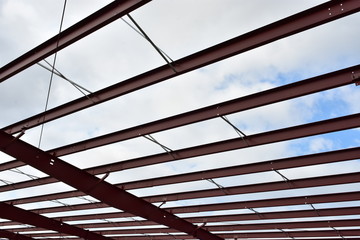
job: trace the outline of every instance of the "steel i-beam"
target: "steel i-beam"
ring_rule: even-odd
[[[177,69],[176,73],[167,65],[162,66],[114,85],[73,101],[52,109],[19,122],[8,127],[4,130],[9,133],[14,133],[20,131],[25,127],[30,128],[75,112],[120,96],[151,85],[155,84],[173,77],[230,57],[258,47],[280,39],[320,25],[354,13],[360,10],[360,1],[354,0],[333,0],[325,3],[270,24],[217,45],[178,60],[171,64]],[[333,14],[329,15],[329,8],[330,8]],[[94,101],[88,101],[90,97]]]
[[[108,205],[116,208],[153,221],[204,240],[220,240],[221,238],[207,231],[179,218],[174,215],[143,200],[125,191],[110,184],[105,181],[94,176],[65,162],[60,159],[45,152],[29,144],[0,130],[0,141],[1,151],[24,162],[33,167],[95,198]]]
[[[97,30],[116,20],[130,12],[142,6],[152,0],[123,0],[119,1],[114,1],[101,9],[82,20],[55,36],[38,46],[11,62],[0,69],[0,82],[4,81],[10,77],[56,52],[83,38]]]

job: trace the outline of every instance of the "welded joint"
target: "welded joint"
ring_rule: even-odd
[[[360,73],[358,73],[352,72],[352,81],[356,84],[354,85],[359,86],[360,84]]]

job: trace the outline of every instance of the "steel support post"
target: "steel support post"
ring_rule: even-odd
[[[268,25],[199,52],[175,61],[171,64],[176,68],[176,74],[167,64],[114,85],[68,103],[52,109],[19,122],[2,129],[8,133],[20,132],[23,128],[30,128],[75,112],[134,91],[166,80],[173,77],[230,57],[300,32],[327,23],[354,13],[360,11],[360,2],[356,0],[337,0],[330,1]],[[346,5],[341,12],[334,9],[340,9],[340,4]],[[329,9],[332,9],[333,14],[329,15]],[[0,74],[0,79],[5,77]],[[89,96],[94,102],[89,101]]]
[[[85,239],[94,240],[109,240],[112,239],[101,235],[94,232],[88,231],[53,219],[45,217],[23,209],[4,203],[0,202],[0,217],[6,219],[32,225],[46,229],[53,230],[58,232],[80,237]]]
[[[0,70],[0,82],[4,81],[10,77],[60,50],[83,38],[101,28],[149,2],[151,0],[124,0],[120,1],[114,1],[106,6],[70,27],[38,46],[11,62],[4,66]]]
[[[104,181],[53,156],[33,146],[0,130],[0,141],[1,151],[24,162],[33,167],[95,198],[108,205],[158,223],[188,234],[200,239],[213,240],[219,240],[221,238],[206,231],[188,222],[133,195]]]

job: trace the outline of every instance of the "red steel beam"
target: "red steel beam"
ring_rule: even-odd
[[[102,180],[55,157],[27,143],[0,130],[0,141],[1,151],[13,157],[18,159],[39,170],[95,198],[108,205],[158,223],[191,235],[200,239],[215,240],[220,240],[221,238],[202,229],[197,229],[197,226],[190,223],[133,195]]]
[[[33,240],[33,238],[20,234],[15,233],[0,229],[0,237],[6,238],[12,240]]]
[[[274,160],[264,161],[256,163],[246,164],[224,168],[208,170],[162,177],[145,179],[136,181],[117,184],[115,186],[120,187],[124,187],[128,190],[133,189],[149,187],[171,184],[194,181],[206,179],[210,179],[245,174],[276,170],[320,164],[351,160],[360,158],[360,147],[356,148],[353,148],[329,152],[314,154]],[[14,204],[22,204],[43,201],[82,196],[85,194],[80,191],[74,190],[65,192],[49,194],[45,194],[40,196],[28,197],[20,199],[14,199],[10,201]],[[0,191],[2,190],[0,186]]]
[[[149,2],[151,0],[123,0],[121,1],[114,1],[101,9],[82,20],[38,46],[4,66],[0,70],[0,82],[4,81],[12,76],[60,50],[85,37],[101,28]]]
[[[95,167],[84,170],[94,175],[108,173],[110,168],[112,172],[138,167],[167,162],[205,155],[256,146],[310,136],[315,135],[355,128],[360,126],[360,113],[346,116],[307,124],[281,129],[247,136],[245,141],[241,138],[236,138],[198,146],[172,151],[171,154],[165,153],[142,157]],[[52,183],[58,181],[52,177],[46,177],[44,178],[17,183],[0,187],[0,191],[4,191]]]
[[[230,210],[238,209],[255,208],[267,207],[282,206],[304,205],[323,203],[329,203],[349,201],[355,201],[360,200],[360,192],[354,192],[352,193],[344,193],[328,194],[311,196],[301,197],[293,197],[283,198],[267,199],[255,200],[236,202],[231,202],[212,204],[208,204],[200,205],[165,208],[164,209],[175,214],[191,213],[198,212]],[[73,221],[86,220],[101,219],[120,218],[132,216],[127,213],[123,212],[114,212],[110,213],[103,213],[84,215],[85,214],[68,216],[67,215],[56,218],[55,219],[66,221]],[[54,209],[47,209],[35,209],[31,211],[42,213],[55,212],[62,212],[60,211],[54,211]],[[73,205],[74,210],[85,210],[76,208],[84,205]],[[1,226],[6,223],[0,223],[0,227]]]
[[[0,217],[3,218],[23,223],[28,224],[47,229],[57,231],[61,234],[63,233],[84,238],[84,239],[95,240],[109,240],[112,238],[105,237],[97,233],[85,230],[50,218],[45,217],[23,209],[4,203],[0,202]]]
[[[290,229],[307,229],[307,231],[311,231],[315,228],[342,227],[359,227],[359,220],[357,219],[355,220],[345,220],[323,221],[313,221],[287,222],[271,223],[249,224],[233,224],[204,226],[203,228],[207,230],[212,232],[221,231],[221,232],[228,231],[246,231],[257,230]],[[176,233],[176,230],[162,227],[158,228],[153,228],[141,228],[121,229],[117,229],[111,230],[105,229],[101,230],[102,234],[106,235],[115,234],[141,234],[164,233]],[[35,237],[55,237],[59,236],[59,233],[38,233],[34,232],[29,234],[30,236]],[[115,225],[114,223],[115,228],[121,226],[121,224]]]
[[[360,72],[360,64],[352,67],[347,68],[308,79],[279,87],[268,90],[232,100],[206,107],[196,110],[166,118],[134,127],[75,143],[50,150],[48,152],[58,157],[78,152],[129,139],[144,135],[169,129],[230,114],[282,101],[297,97],[346,85],[352,84],[353,78],[352,79],[353,72]],[[23,166],[23,162],[15,160],[0,164],[0,171],[4,171],[13,168]]]
[[[310,238],[314,238],[314,240],[326,240],[322,237],[339,237],[337,238],[331,238],[331,240],[338,239],[345,239],[340,236],[346,237],[358,237],[354,239],[357,239],[360,237],[360,230],[357,229],[353,230],[329,230],[307,231],[283,231],[279,228],[277,233],[273,231],[269,232],[250,232],[244,233],[240,232],[226,233],[220,233],[219,236],[228,239],[257,239],[261,238],[261,240],[273,240],[295,238],[306,238],[306,240],[313,240]],[[163,234],[152,234],[151,237],[152,240],[162,240],[177,239],[182,240],[189,239],[193,239],[193,237],[185,235],[177,235],[173,234],[169,235]],[[149,235],[125,236],[118,236],[114,235],[114,240],[149,240]],[[63,239],[57,238],[52,239],[55,240],[61,240]]]
[[[356,173],[351,173],[349,174],[343,174],[328,176],[316,177],[304,179],[292,180],[289,182],[280,181],[274,182],[244,185],[242,186],[229,187],[224,189],[214,189],[193,191],[165,194],[146,196],[142,197],[145,201],[153,203],[167,201],[167,202],[198,198],[206,198],[211,197],[224,196],[224,190],[227,195],[236,195],[240,194],[261,192],[285,190],[300,188],[304,188],[343,184],[360,182],[360,174]],[[107,207],[106,203],[96,203],[94,204],[84,204],[78,209],[74,206],[69,207],[67,206],[57,207],[40,210],[36,210],[36,212],[47,213],[51,212],[66,211],[65,209],[71,210],[81,210],[95,208]],[[289,200],[283,198],[282,202],[285,206]]]
[[[360,10],[360,2],[355,0],[333,0],[325,3],[270,24],[227,41],[196,53],[173,62],[172,64],[176,69],[176,74],[167,64],[114,85],[68,103],[39,114],[9,126],[2,130],[8,133],[20,132],[24,128],[30,128],[75,112],[134,91],[166,80],[173,77],[230,57],[261,46],[280,39],[338,19],[357,12]],[[329,8],[333,10],[329,16]],[[94,102],[88,100],[89,96]],[[5,77],[0,74],[0,79]],[[340,7],[341,4],[347,7]]]

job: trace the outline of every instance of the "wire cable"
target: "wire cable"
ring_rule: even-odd
[[[47,111],[50,95],[52,84],[54,74],[55,66],[57,55],[57,49],[59,45],[60,34],[62,30],[62,28],[65,12],[67,0],[64,0],[64,3],[62,13],[59,30],[58,38],[56,46],[56,50],[54,56],[52,67],[52,71],[51,72],[49,85],[47,93],[46,102],[44,110],[44,114]],[[41,126],[40,135],[38,144],[38,148],[40,148],[43,134],[45,122]],[[43,120],[45,120],[45,116],[47,115],[44,115]]]

